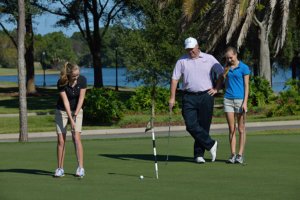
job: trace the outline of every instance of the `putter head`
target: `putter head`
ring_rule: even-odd
[[[145,130],[145,133],[152,129],[151,120],[147,123]]]
[[[172,106],[169,106],[169,112],[171,115],[173,108]]]

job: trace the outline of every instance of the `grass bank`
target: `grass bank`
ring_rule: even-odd
[[[2,76],[6,76],[17,75],[18,73],[17,68],[4,68],[0,67],[0,75]],[[58,70],[48,69],[46,71],[47,74],[56,74],[61,73]],[[43,74],[44,72],[42,68],[37,66],[36,68],[35,66],[35,74]]]

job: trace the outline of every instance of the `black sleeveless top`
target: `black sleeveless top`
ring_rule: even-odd
[[[66,94],[70,104],[70,107],[71,111],[75,111],[79,100],[80,90],[81,89],[85,89],[87,86],[87,81],[85,77],[81,75],[80,75],[77,80],[77,84],[73,87],[69,86],[68,84],[64,86],[60,87],[59,84],[59,79],[57,83],[57,88],[59,92],[66,92]],[[64,104],[62,99],[59,95],[59,98],[56,105],[56,108],[60,110],[65,110]]]

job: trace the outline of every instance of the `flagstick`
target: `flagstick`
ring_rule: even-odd
[[[156,179],[158,179],[158,171],[157,156],[156,149],[155,138],[155,134],[153,126],[152,129],[152,135],[153,149],[154,156],[155,166]]]
[[[145,133],[150,130],[151,130],[152,134],[152,138],[153,150],[154,155],[155,167],[156,179],[158,179],[158,171],[157,156],[155,140],[154,122],[155,110],[155,86],[152,91],[152,103],[151,116],[150,120],[147,124],[145,131]]]

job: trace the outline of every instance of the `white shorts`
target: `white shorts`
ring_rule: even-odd
[[[67,132],[67,126],[69,119],[66,111],[64,111],[56,109],[55,115],[55,119],[56,125],[57,134],[66,134]],[[76,118],[75,128],[75,132],[77,132],[81,133],[82,129],[83,114],[83,110],[81,109],[78,114]]]
[[[230,99],[224,98],[224,112],[228,112],[241,113],[243,112],[242,105],[244,100],[242,99]]]

